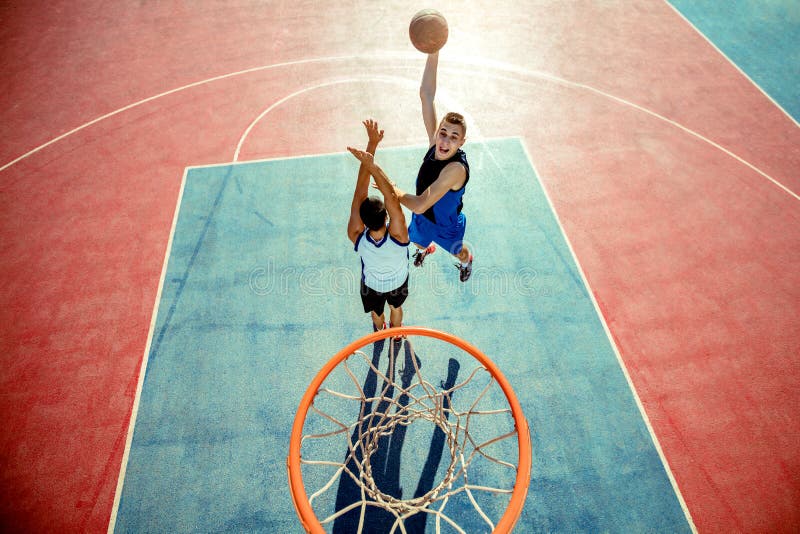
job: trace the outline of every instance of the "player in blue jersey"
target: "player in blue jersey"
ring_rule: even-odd
[[[473,256],[463,242],[466,226],[466,216],[462,211],[463,203],[462,199],[469,179],[469,166],[465,153],[461,148],[466,138],[466,124],[463,116],[453,112],[447,113],[439,123],[434,102],[437,82],[438,52],[428,55],[420,87],[423,120],[429,139],[429,148],[423,159],[416,181],[416,194],[412,195],[394,187],[400,203],[413,212],[409,231],[410,239],[418,249],[414,255],[414,266],[421,266],[426,256],[435,250],[435,242],[459,259],[456,265],[460,272],[460,281],[465,282],[472,273]]]
[[[385,174],[374,164],[373,156],[384,134],[375,121],[365,119],[363,123],[367,131],[368,141],[366,152],[348,147],[349,151],[361,161],[352,203],[347,233],[361,259],[361,297],[365,313],[371,313],[373,329],[377,331],[386,327],[384,309],[387,302],[390,310],[390,326],[401,326],[403,315],[402,305],[408,296],[409,237],[404,214],[397,197]],[[368,196],[371,173],[385,200]]]

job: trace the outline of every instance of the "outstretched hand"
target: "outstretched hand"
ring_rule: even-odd
[[[363,164],[369,166],[374,163],[374,159],[372,154],[366,151],[364,151],[351,147],[347,147],[347,150],[352,154]]]
[[[367,132],[369,145],[377,147],[378,143],[383,139],[384,134],[384,130],[378,130],[378,123],[372,119],[367,119],[362,122],[365,127]]]

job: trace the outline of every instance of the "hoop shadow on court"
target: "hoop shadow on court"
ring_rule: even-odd
[[[369,429],[382,424],[392,410],[402,410],[409,404],[409,397],[405,392],[411,384],[417,369],[422,367],[422,361],[406,340],[396,341],[383,339],[373,343],[372,363],[365,379],[363,390],[367,400],[362,403],[359,415],[360,424],[354,429],[350,439],[351,451],[346,452],[345,469],[341,474],[335,505],[336,512],[363,501],[361,488],[348,473],[358,473],[365,454],[363,444],[359,443],[365,427]],[[367,451],[374,481],[379,491],[398,500],[403,498],[403,489],[400,484],[401,455],[406,435],[407,425],[397,424],[388,431],[380,434],[377,440],[377,446]],[[437,425],[433,432],[428,452],[413,498],[419,497],[432,490],[443,453],[446,438],[444,433]],[[367,505],[364,511],[363,532],[370,533],[389,532],[396,520],[393,514],[379,507]],[[361,506],[355,506],[335,519],[333,530],[335,534],[357,533],[361,512]],[[406,533],[424,533],[428,514],[420,512],[404,520]],[[449,358],[447,376],[440,384],[444,391],[452,388],[456,382],[460,366],[457,360]],[[373,409],[378,380],[377,371],[385,348],[388,360],[386,375],[377,404]],[[396,372],[400,373],[401,392],[396,402],[392,401],[396,393],[394,377]],[[450,407],[451,397],[444,396],[445,415]],[[397,363],[402,351],[403,365],[398,369]]]

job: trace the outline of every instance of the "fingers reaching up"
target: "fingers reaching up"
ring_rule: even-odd
[[[376,148],[380,141],[382,141],[384,134],[384,130],[379,129],[377,122],[372,119],[368,119],[363,121],[363,123],[367,132],[369,143],[370,146],[374,145]]]

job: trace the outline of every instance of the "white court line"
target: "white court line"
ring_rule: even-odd
[[[394,76],[380,76],[370,76],[343,78],[338,78],[309,86],[294,92],[280,99],[272,104],[254,119],[242,135],[237,145],[233,158],[233,162],[237,162],[243,145],[255,125],[274,109],[291,99],[302,94],[318,89],[336,85],[352,83],[366,82],[399,83],[416,87],[417,81],[412,79]]]
[[[242,146],[254,127],[273,110],[296,96],[318,89],[335,85],[351,83],[368,82],[395,83],[416,88],[418,84],[417,78],[409,78],[397,76],[372,75],[359,77],[339,78],[321,82],[314,85],[301,89],[283,97],[272,104],[254,119],[245,131],[237,144],[232,163],[239,163],[239,157]],[[444,103],[452,110],[464,108],[456,102],[445,91],[440,89],[436,100]],[[470,131],[478,132],[477,136],[478,140],[483,138],[473,117],[462,110],[467,121]],[[287,158],[295,159],[299,157],[313,157],[321,154],[315,154],[307,156],[291,156]],[[245,162],[258,161],[271,161],[277,158],[270,158],[257,160],[248,160]],[[342,152],[335,152],[331,154],[338,154]],[[471,133],[470,140],[474,137]],[[215,165],[226,165],[225,163]]]
[[[663,1],[674,11],[709,44],[765,96],[769,100],[789,118],[796,126],[800,127],[800,123],[790,114],[775,100],[756,82],[729,57],[682,13],[667,0]]]
[[[620,353],[619,349],[611,333],[606,320],[598,304],[584,271],[564,228],[558,216],[557,212],[549,194],[524,143],[520,139],[520,144],[530,164],[546,198],[551,211],[560,229],[562,236],[568,247],[590,299],[601,322],[609,342],[616,356],[619,366],[622,371],[659,456],[682,509],[691,529],[694,534],[698,532],[690,512],[679,488],[654,430]]]
[[[98,117],[71,130],[29,151],[0,167],[0,172],[47,147],[65,138],[97,123],[134,108],[160,98],[192,88],[217,81],[241,75],[282,67],[318,62],[352,59],[355,56],[333,56],[325,58],[315,58],[278,63],[238,71],[198,81],[163,92],[133,103]]]
[[[170,256],[187,177],[190,170],[230,166],[248,165],[263,162],[282,161],[290,159],[322,157],[328,155],[339,155],[345,152],[334,152],[326,154],[269,158],[185,167],[164,259],[149,329],[147,341],[143,356],[122,460],[108,528],[109,534],[114,532],[131,449],[135,426],[153,337]],[[586,289],[627,382],[675,493],[693,532],[697,531],[690,513],[652,426],[604,317],[575,252],[559,218],[549,194],[522,139],[517,136],[509,136],[468,141],[472,144],[486,144],[490,142],[513,139],[518,140],[532,168],[574,261]],[[396,149],[426,148],[426,144],[398,147],[387,147]],[[347,83],[344,79],[339,83]],[[281,100],[286,101],[288,97]]]
[[[185,170],[183,175],[163,263],[153,310],[146,344],[140,368],[136,391],[129,422],[124,451],[114,497],[113,505],[107,532],[110,534],[114,532],[117,516],[131,448],[135,425],[138,413],[145,375],[149,359],[149,355],[165,279],[179,213],[183,197],[188,170]]]
[[[402,53],[365,56],[333,56],[285,62],[242,70],[206,79],[163,92],[123,107],[99,117],[73,129],[29,151],[1,167],[2,171],[67,137],[111,117],[160,98],[209,83],[237,76],[276,68],[315,63],[349,60],[384,60],[388,58],[413,60],[419,63],[419,54]],[[566,80],[550,74],[526,69],[505,63],[481,59],[447,59],[454,62],[504,71],[589,91],[646,113],[679,128],[729,155],[774,183],[799,201],[799,196],[756,167],[700,134],[648,109],[590,86]],[[130,421],[125,450],[116,489],[109,532],[113,532],[128,460],[142,388],[164,280],[188,168],[185,168],[163,265],[144,355],[142,361],[136,395]],[[665,460],[639,399],[634,390],[635,397],[663,461]],[[296,95],[313,88],[306,88],[284,98],[269,108],[261,115],[266,115],[270,109]],[[565,238],[588,289],[588,284],[565,233]],[[614,343],[604,319],[600,314],[605,329],[620,360],[618,349]],[[247,129],[237,148],[235,160],[245,138],[255,123]],[[674,485],[674,479],[666,463],[664,464]],[[623,371],[631,386],[630,379],[623,365]],[[682,497],[678,491],[681,503],[687,513]],[[590,290],[590,295],[599,313],[594,297]],[[517,82],[530,83],[525,81],[510,79]],[[500,75],[488,75],[501,79]],[[469,71],[473,76],[480,73]]]
[[[185,167],[182,179],[164,258],[147,338],[138,378],[136,390],[127,432],[126,441],[115,491],[111,514],[107,531],[110,534],[114,532],[118,515],[121,496],[124,485],[140,403],[144,380],[149,362],[149,355],[151,347],[168,267],[168,261],[170,257],[187,178],[190,170],[232,166],[247,165],[261,162],[282,161],[290,159],[308,158],[342,154],[345,152],[337,152],[326,154],[317,154],[302,156],[290,156],[240,162],[236,161],[230,163],[201,165]],[[287,101],[288,97],[281,100]]]
[[[444,56],[450,62],[499,70],[539,79],[592,92],[651,115],[680,129],[718,149],[756,172],[799,201],[800,196],[766,173],[730,151],[695,131],[642,106],[588,85],[563,79],[551,74],[527,69],[510,64],[481,58],[452,58]],[[133,108],[162,97],[205,84],[245,74],[276,68],[306,64],[348,60],[369,61],[392,59],[397,60],[403,59],[417,63],[421,62],[419,53],[384,53],[367,56],[358,55],[321,57],[279,63],[247,69],[210,78],[167,91],[134,103],[97,118],[63,134],[35,148],[1,167],[2,171],[48,146],[101,121]],[[473,76],[479,73],[469,72]]]
[[[234,161],[187,166],[186,170],[199,169],[209,169],[232,166],[242,166],[254,164],[290,160],[319,158],[340,155],[349,153],[343,150],[333,151],[307,154],[284,156],[274,156],[249,160]],[[489,137],[473,138],[471,135],[465,144],[465,148],[472,144],[478,144],[493,141],[499,141],[515,139],[521,139],[516,135],[511,135],[507,136]],[[425,143],[413,143],[409,144],[385,146],[383,150],[396,149],[407,149],[411,150],[416,149],[425,150],[430,147]]]
[[[545,75],[541,77],[555,83],[591,92],[635,109],[673,126],[706,143],[746,166],[768,180],[794,198],[800,201],[800,196],[766,173],[744,159],[717,143],[695,131],[654,111],[591,86]],[[485,76],[495,79],[503,79],[519,83],[530,84],[530,82],[501,77],[497,75],[485,74]],[[483,74],[465,70],[458,70],[462,74],[467,72],[474,77]],[[524,69],[519,73],[525,75]],[[445,68],[444,70],[457,70]]]

